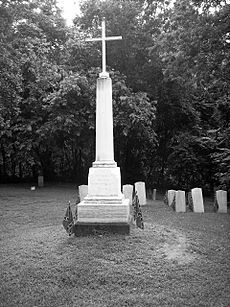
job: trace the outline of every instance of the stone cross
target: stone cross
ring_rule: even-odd
[[[100,38],[92,38],[86,39],[87,42],[94,41],[102,41],[102,71],[99,76],[103,78],[104,77],[109,77],[109,75],[106,71],[106,41],[117,40],[121,40],[122,38],[122,36],[116,36],[106,37],[105,20],[105,18],[103,18],[102,21],[102,37]]]

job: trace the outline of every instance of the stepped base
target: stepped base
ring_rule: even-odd
[[[82,223],[100,223],[105,224],[124,223],[129,224],[130,220],[130,212],[129,199],[121,199],[119,203],[118,203],[116,198],[113,203],[111,198],[107,203],[104,199],[102,199],[95,202],[89,202],[89,200],[85,200],[78,204],[77,210],[78,218],[77,222]]]
[[[126,234],[129,234],[130,228],[130,208],[129,199],[124,199],[124,196],[121,192],[121,183],[120,168],[116,167],[116,163],[113,161],[96,161],[89,170],[88,183],[88,193],[84,200],[77,205],[77,220],[75,224],[75,232],[76,236],[81,235],[93,234],[103,232]]]
[[[110,234],[116,234],[129,235],[130,233],[130,225],[125,223],[115,223],[111,224],[103,223],[83,223],[77,222],[74,228],[75,236],[83,236],[99,234],[105,234],[109,233]]]

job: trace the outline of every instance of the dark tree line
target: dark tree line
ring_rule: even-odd
[[[187,189],[195,186],[199,186],[211,191],[215,186],[229,190],[230,166],[230,6],[229,1],[207,0],[178,0],[172,5],[171,1],[127,0],[86,0],[81,3],[82,16],[75,18],[73,27],[67,27],[55,0],[46,0],[38,1],[30,0],[21,1],[0,0],[0,182],[21,181],[35,179],[39,173],[43,173],[46,180],[73,180],[79,183],[86,182],[88,169],[94,160],[95,144],[95,86],[101,63],[101,43],[85,43],[85,36],[100,36],[100,24],[103,16],[107,21],[107,35],[122,35],[124,40],[117,42],[110,42],[107,47],[108,65],[113,84],[114,131],[115,158],[122,170],[122,178],[124,183],[144,180],[149,186],[182,188]]]

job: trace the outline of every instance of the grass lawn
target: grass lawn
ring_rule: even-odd
[[[205,202],[205,213],[201,214],[189,212],[185,213],[176,213],[162,202],[163,196],[153,202],[149,201],[142,209],[145,230],[141,230],[132,226],[130,236],[102,234],[85,237],[68,237],[62,226],[62,222],[68,200],[74,205],[76,197],[76,187],[68,185],[62,185],[42,188],[31,191],[29,186],[12,186],[0,185],[0,251],[1,255],[0,272],[0,306],[42,306],[46,307],[73,306],[119,306],[212,306],[221,307],[230,305],[230,215],[213,213],[208,201]]]

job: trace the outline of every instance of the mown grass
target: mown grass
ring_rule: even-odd
[[[0,281],[1,285],[0,306],[104,306],[229,306],[230,300],[230,270],[229,266],[230,254],[229,242],[230,236],[230,214],[215,214],[207,201],[205,205],[205,214],[197,214],[190,212],[179,215],[164,205],[162,199],[154,202],[149,201],[147,206],[142,208],[145,227],[144,231],[132,226],[130,236],[102,234],[85,237],[68,237],[61,224],[68,200],[74,205],[76,197],[76,188],[72,186],[60,186],[37,189],[31,192],[28,186],[2,186],[0,188],[0,242],[1,254]]]

